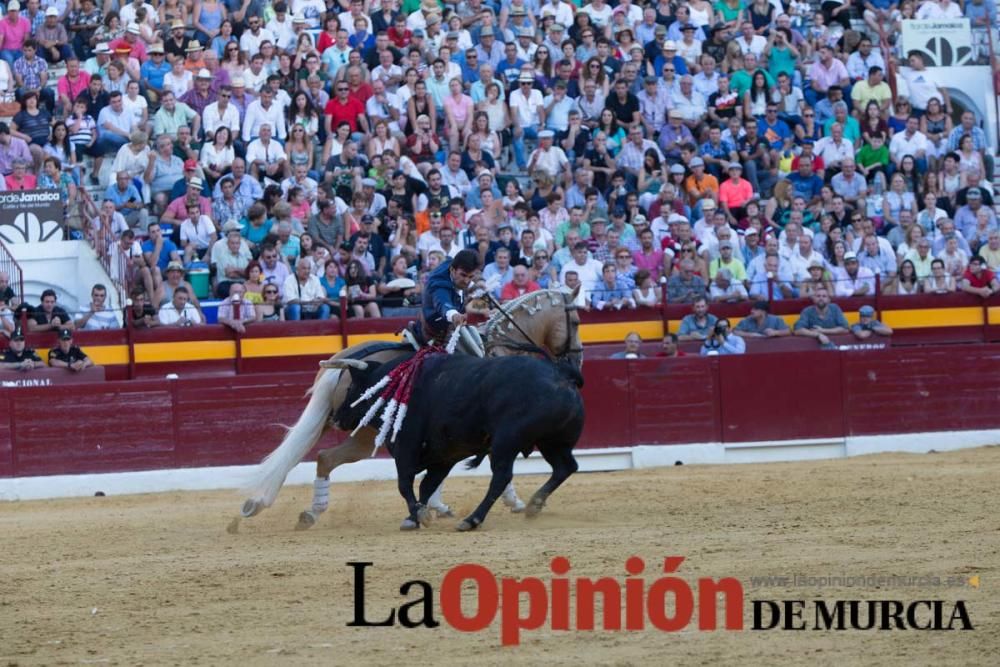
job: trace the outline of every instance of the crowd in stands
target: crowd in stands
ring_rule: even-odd
[[[0,88],[17,110],[0,127],[0,165],[6,189],[57,188],[63,196],[70,236],[88,239],[108,263],[112,280],[127,286],[135,325],[195,325],[205,321],[190,271],[210,270],[212,296],[228,300],[219,321],[238,330],[253,321],[377,317],[416,306],[426,273],[465,247],[478,251],[484,279],[497,278],[500,301],[540,288],[581,285],[580,306],[599,311],[663,304],[749,301],[965,291],[986,297],[997,290],[1000,239],[991,180],[994,163],[979,117],[958,107],[928,72],[923,56],[880,45],[879,30],[910,19],[967,16],[977,25],[996,25],[995,1],[827,0],[815,12],[808,3],[771,0],[569,2],[562,0],[162,0],[158,3],[79,0],[10,0],[0,21]],[[96,313],[71,320],[86,329],[112,325]]]

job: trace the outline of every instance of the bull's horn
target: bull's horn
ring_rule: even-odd
[[[356,368],[354,369],[364,370],[368,368],[368,364],[364,361],[349,359],[329,359],[318,363],[321,368],[331,369]]]

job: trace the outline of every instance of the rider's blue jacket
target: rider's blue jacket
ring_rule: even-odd
[[[449,314],[453,312],[464,313],[465,305],[462,295],[451,280],[450,269],[451,260],[447,259],[429,274],[423,295],[422,310],[423,323],[426,328],[424,333],[431,338],[442,338],[448,335],[450,324]]]

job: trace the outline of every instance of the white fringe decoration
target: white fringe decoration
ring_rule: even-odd
[[[460,326],[455,328],[455,329],[451,335],[447,344],[446,349],[447,354],[451,355],[454,354],[456,348],[460,338],[463,327],[464,326]]]
[[[352,438],[357,432],[369,424],[377,413],[379,409],[384,403],[384,400],[381,396],[368,410],[363,417],[356,428],[351,433]]]
[[[399,405],[395,399],[391,399],[387,405],[385,410],[382,415],[382,424],[374,442],[375,446],[372,455],[373,458],[378,450],[384,443],[393,425],[393,418]]]
[[[390,377],[387,375],[377,383],[364,392],[358,399],[351,403],[350,407],[355,407],[361,403],[371,398],[382,389],[390,383]]]
[[[395,442],[396,437],[400,430],[407,412],[407,404],[402,404],[398,410],[395,417],[391,439],[390,442]]]

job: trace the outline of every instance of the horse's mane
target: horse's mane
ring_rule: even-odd
[[[487,336],[497,327],[505,324],[510,328],[512,328],[504,313],[512,317],[522,311],[526,311],[529,315],[533,315],[537,312],[564,305],[564,292],[559,289],[545,289],[526,293],[502,305],[500,311],[494,313],[487,321],[485,325],[485,332]]]

